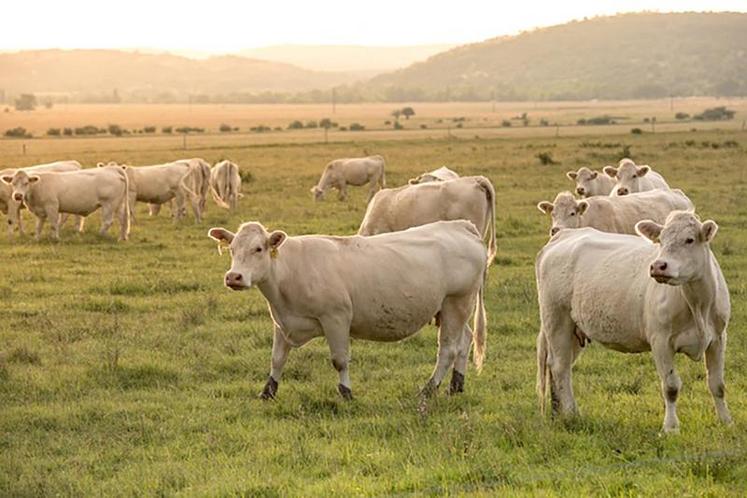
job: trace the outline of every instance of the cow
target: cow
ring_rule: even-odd
[[[112,225],[115,214],[118,218],[120,227],[120,240],[127,240],[129,234],[130,224],[128,200],[128,176],[125,170],[118,166],[106,167],[59,173],[41,172],[34,174],[21,170],[10,176],[6,175],[1,178],[3,182],[12,186],[14,198],[23,200],[26,207],[37,217],[36,237],[39,241],[44,223],[49,218],[53,238],[59,241],[60,212],[86,217],[100,207],[102,211],[102,223],[100,232],[103,236]],[[77,229],[82,230],[82,222]]]
[[[459,174],[445,166],[443,166],[437,169],[420,175],[414,178],[410,179],[408,183],[411,185],[423,183],[447,181],[459,178]]]
[[[143,202],[149,204],[149,211],[151,215],[157,215],[161,205],[175,199],[176,205],[172,212],[176,221],[181,219],[186,212],[185,203],[188,199],[194,207],[200,196],[188,186],[188,182],[192,167],[187,159],[158,165],[131,167],[111,162],[107,164],[98,163],[98,167],[119,166],[127,172],[129,183],[129,201],[130,217],[134,222],[135,216],[135,208],[136,202]]]
[[[631,159],[625,158],[619,162],[618,169],[611,166],[606,166],[603,170],[607,175],[615,180],[615,184],[610,193],[611,196],[620,196],[657,189],[669,190],[669,186],[662,175],[654,171],[647,165],[637,166]]]
[[[601,174],[597,171],[593,171],[586,167],[582,167],[576,171],[568,171],[566,174],[567,178],[574,182],[576,186],[575,190],[578,195],[582,197],[609,196],[615,184],[615,180],[606,174]]]
[[[496,253],[495,202],[495,190],[489,179],[482,176],[471,176],[448,181],[437,181],[380,190],[374,196],[368,206],[358,234],[364,236],[368,236],[401,230],[438,221],[465,219],[473,223],[488,242],[489,265]]]
[[[368,183],[370,187],[367,203],[378,190],[386,187],[384,158],[379,155],[359,158],[350,158],[334,160],[327,164],[317,185],[311,188],[315,201],[321,201],[329,188],[337,188],[339,192],[338,200],[347,200],[347,185],[362,186]]]
[[[211,169],[210,164],[203,159],[199,158],[194,158],[190,159],[177,161],[177,162],[189,164],[189,173],[185,179],[185,183],[190,194],[188,197],[195,219],[199,224],[202,220],[202,215],[206,208],[208,193],[210,189],[210,181]],[[186,208],[184,206],[182,216],[186,215]],[[197,195],[191,194],[192,192]]]
[[[0,212],[8,215],[8,236],[12,238],[14,230],[14,225],[18,225],[19,235],[24,235],[23,222],[20,210],[23,208],[23,202],[12,199],[12,187],[4,182],[0,182]],[[30,173],[43,172],[62,172],[79,170],[82,168],[79,161],[69,160],[55,162],[20,168],[11,168],[0,171],[0,176],[12,176],[20,169]],[[79,218],[78,224],[81,219]]]
[[[539,253],[535,262],[541,325],[537,340],[537,384],[541,410],[544,411],[547,383],[550,387],[553,412],[562,416],[575,414],[577,410],[571,383],[571,365],[589,339],[617,351],[629,353],[652,352],[655,366],[661,380],[661,390],[665,405],[663,432],[677,432],[679,425],[675,404],[682,385],[674,364],[675,353],[683,353],[697,362],[705,357],[707,383],[714,400],[716,412],[722,423],[732,423],[725,399],[724,359],[730,310],[729,290],[710,245],[719,227],[712,221],[701,222],[693,212],[674,211],[663,225],[647,219],[636,224],[638,236],[603,233],[591,228],[560,231]]]
[[[669,213],[675,210],[695,209],[692,203],[680,189],[674,190],[654,190],[623,196],[596,196],[581,200],[576,200],[570,192],[559,193],[553,203],[546,201],[540,202],[537,206],[540,211],[551,216],[552,224],[550,231],[551,236],[564,228],[573,228],[592,227],[604,232],[630,234],[635,234],[635,225],[638,221],[649,218],[663,223]]]
[[[235,234],[223,228],[211,228],[207,235],[219,243],[230,246],[232,264],[224,279],[225,285],[234,290],[246,290],[255,285],[266,299],[274,325],[271,371],[260,397],[267,399],[275,397],[283,368],[291,348],[301,346],[316,337],[324,336],[330,348],[332,364],[339,374],[338,392],[345,399],[353,399],[348,367],[350,338],[389,342],[402,340],[418,332],[435,314],[440,317],[438,357],[436,367],[421,393],[425,397],[433,395],[449,369],[454,366],[449,392],[456,393],[464,390],[464,377],[473,336],[467,323],[474,306],[474,361],[479,370],[483,363],[487,330],[483,296],[486,271],[486,251],[478,231],[470,221],[459,220],[438,222],[398,232],[367,237],[355,236],[338,237],[317,235],[290,237],[281,231],[268,232],[262,224],[254,222],[242,224]]]
[[[242,197],[241,190],[241,178],[238,165],[228,160],[223,160],[214,165],[211,170],[210,181],[211,194],[218,205],[225,208],[235,211],[238,206],[238,200]]]

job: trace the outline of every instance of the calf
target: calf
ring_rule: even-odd
[[[577,172],[569,171],[565,174],[571,181],[575,182],[576,186],[575,190],[578,195],[582,197],[607,196],[610,194],[615,184],[615,180],[606,174],[601,174],[597,171],[593,171],[586,167],[581,167]]]
[[[615,183],[610,193],[611,196],[620,196],[657,189],[669,190],[669,186],[661,174],[653,171],[648,165],[638,166],[631,160],[626,158],[621,160],[617,168],[610,166],[604,167],[604,172],[610,177],[615,179]]]
[[[679,426],[675,405],[682,385],[674,364],[675,353],[683,353],[697,362],[705,357],[708,386],[712,394],[718,416],[724,424],[732,421],[724,397],[724,357],[730,311],[730,300],[727,285],[710,246],[718,227],[714,221],[700,222],[692,212],[677,211],[670,214],[663,225],[645,219],[635,226],[641,237],[604,233],[590,228],[560,231],[539,253],[535,262],[541,325],[537,340],[537,376],[540,407],[544,410],[546,387],[549,381],[553,413],[572,416],[577,410],[571,383],[572,364],[588,338],[619,352],[634,353],[651,351],[661,382],[661,391],[665,403],[664,432],[677,431]]]
[[[360,158],[337,159],[331,162],[326,166],[318,184],[311,189],[316,201],[322,200],[328,188],[337,188],[339,192],[339,200],[347,200],[347,185],[357,186],[370,185],[367,203],[379,189],[386,187],[384,158],[378,155]]]
[[[324,336],[330,347],[332,363],[339,374],[339,392],[346,399],[353,397],[348,369],[350,338],[384,341],[399,341],[417,333],[435,314],[440,316],[439,347],[436,367],[422,392],[425,396],[434,393],[449,369],[453,366],[450,392],[462,392],[472,335],[467,323],[473,306],[475,310],[474,359],[478,369],[482,364],[485,350],[486,326],[483,292],[486,269],[486,251],[472,222],[461,220],[434,223],[400,232],[369,237],[353,236],[348,237],[314,236],[289,237],[282,231],[268,232],[260,223],[244,223],[235,234],[222,228],[213,228],[208,232],[211,238],[230,247],[233,264],[225,276],[225,285],[234,290],[245,290],[256,285],[267,301],[274,326],[271,372],[261,396],[266,399],[275,397],[282,370],[291,348],[301,346],[313,338]]]

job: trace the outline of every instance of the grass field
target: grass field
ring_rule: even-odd
[[[148,218],[142,205],[130,243],[119,243],[95,235],[99,215],[93,215],[82,238],[65,229],[62,243],[0,240],[3,265],[0,293],[5,318],[0,324],[0,496],[90,495],[288,496],[431,495],[745,495],[747,478],[747,330],[747,133],[734,129],[630,135],[628,128],[595,127],[594,135],[474,137],[475,132],[453,137],[361,133],[354,141],[262,144],[219,135],[191,143],[185,152],[178,137],[160,138],[30,140],[26,156],[16,140],[0,140],[1,164],[20,165],[72,157],[87,165],[110,159],[142,164],[200,155],[211,162],[231,158],[255,176],[234,216],[211,205],[202,226],[188,221],[175,226],[167,216]],[[365,193],[359,188],[346,204],[333,200],[314,205],[308,192],[327,160],[369,152],[386,156],[388,184],[398,186],[417,173],[448,163],[462,174],[487,174],[496,186],[500,254],[490,272],[487,297],[489,328],[487,361],[480,376],[470,366],[464,395],[448,397],[442,392],[422,412],[415,395],[434,367],[437,331],[430,325],[412,339],[395,345],[354,341],[351,374],[356,400],[346,404],[336,394],[337,374],[329,363],[327,345],[320,339],[291,354],[275,403],[256,399],[270,368],[271,322],[260,292],[234,293],[221,286],[230,256],[220,256],[206,234],[210,226],[236,227],[241,221],[255,220],[290,233],[354,234],[363,216]],[[664,437],[659,432],[664,410],[651,355],[622,355],[593,344],[575,365],[574,386],[582,416],[564,423],[539,416],[535,391],[535,341],[538,325],[533,259],[547,238],[548,221],[534,205],[572,186],[563,174],[582,165],[601,166],[618,160],[624,152],[662,172],[671,185],[685,189],[704,218],[714,218],[721,226],[713,246],[730,287],[733,307],[726,366],[727,397],[736,424],[723,428],[716,420],[703,366],[680,356],[677,363],[684,386],[678,405],[682,434]],[[559,164],[542,166],[536,155],[548,151]]]

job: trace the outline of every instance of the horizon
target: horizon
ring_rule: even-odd
[[[692,0],[680,1],[630,0],[622,11],[613,0],[604,0],[590,6],[581,0],[560,6],[540,1],[530,1],[510,10],[470,0],[457,12],[452,12],[447,4],[429,4],[421,10],[422,1],[400,5],[390,0],[384,0],[376,11],[366,12],[366,22],[358,26],[354,23],[361,15],[341,0],[327,1],[324,9],[301,13],[296,11],[313,7],[292,0],[270,6],[238,6],[239,12],[229,17],[223,16],[224,9],[217,8],[210,12],[191,11],[196,2],[190,0],[181,10],[178,30],[168,29],[162,21],[173,15],[174,7],[134,0],[127,11],[113,13],[88,5],[82,0],[73,0],[63,5],[47,4],[47,15],[34,20],[41,29],[28,30],[28,23],[11,23],[4,28],[5,35],[0,43],[0,53],[55,49],[68,50],[90,49],[182,53],[194,53],[196,58],[239,54],[244,51],[283,47],[352,47],[392,48],[443,45],[458,46],[591,18],[640,13],[717,13],[722,12],[747,13],[747,3],[735,0]],[[32,2],[24,5],[12,4],[5,9],[9,19],[36,17],[36,9],[48,2]],[[417,19],[425,8],[428,12],[428,23],[412,23],[399,30],[382,30],[378,27],[390,19]],[[290,19],[286,13],[295,7],[296,15]],[[217,0],[218,7],[231,2]],[[222,27],[215,33],[215,25]]]

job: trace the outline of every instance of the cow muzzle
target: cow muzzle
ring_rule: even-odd
[[[248,289],[252,285],[242,275],[241,273],[235,272],[228,272],[225,276],[224,282],[226,286],[234,290],[244,290]]]
[[[576,190],[577,194],[581,196],[585,196],[585,189],[581,187],[578,187]]]
[[[629,193],[629,192],[628,188],[622,187],[617,189],[617,195],[620,196],[628,195]]]
[[[668,273],[668,266],[667,262],[658,260],[650,265],[649,272],[650,276],[658,283],[668,284],[672,283],[674,277]]]
[[[13,196],[14,200],[18,202],[24,201],[23,200],[24,196],[22,195],[24,194],[16,193]]]
[[[553,236],[557,234],[561,229],[560,227],[555,226],[550,229],[550,235]]]

